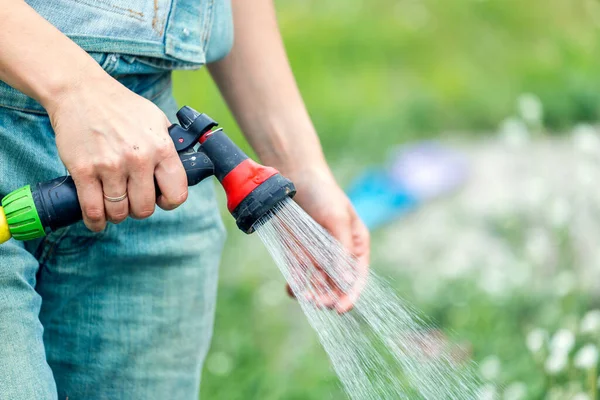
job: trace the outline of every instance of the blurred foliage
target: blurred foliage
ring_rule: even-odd
[[[521,93],[534,93],[544,105],[544,127],[556,133],[580,121],[597,121],[600,115],[600,3],[595,0],[326,0],[277,0],[282,33],[298,83],[322,140],[324,149],[337,174],[343,176],[349,159],[353,168],[381,160],[390,146],[417,138],[438,137],[446,132],[476,133],[494,131],[505,117],[515,114],[515,101]],[[221,271],[216,325],[212,347],[203,376],[202,399],[318,400],[343,398],[325,355],[295,302],[286,299],[283,280],[256,237],[246,237],[235,229],[230,216],[224,216],[231,232]],[[500,302],[475,289],[468,281],[449,284],[428,301],[412,293],[410,282],[399,283],[397,288],[420,309],[461,338],[470,341],[475,359],[480,360],[488,354],[499,354],[511,364],[502,370],[501,382],[526,381],[534,398],[540,398],[548,382],[526,350],[523,337],[534,321],[553,330],[551,313],[556,307],[576,313],[588,307],[586,296],[560,298],[565,304],[550,303],[542,296],[515,295]],[[206,70],[175,73],[175,88],[178,101],[207,112],[221,123],[238,143],[247,148]]]
[[[529,92],[537,94],[546,108],[545,126],[557,131],[579,121],[597,121],[600,111],[600,40],[598,29],[600,22],[600,4],[597,0],[551,1],[491,0],[303,0],[277,2],[282,33],[300,87],[329,157],[333,160],[350,151],[365,161],[377,161],[386,145],[417,137],[437,135],[448,130],[477,132],[492,129],[505,117],[514,111],[514,101],[520,93]],[[229,127],[234,125],[206,71],[177,73],[176,86],[179,101],[189,103],[209,112]]]

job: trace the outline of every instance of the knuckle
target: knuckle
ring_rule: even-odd
[[[132,149],[127,151],[125,154],[125,158],[126,158],[128,162],[136,164],[141,164],[143,163],[150,158],[150,156],[147,150],[142,148],[137,148],[136,150]]]
[[[181,205],[182,204],[187,200],[188,196],[188,191],[186,187],[186,190],[177,195],[174,199],[174,203],[177,205]]]
[[[170,157],[175,154],[175,150],[173,145],[171,141],[167,140],[168,141],[162,141],[157,144],[156,149],[156,154],[162,159],[164,159]]]
[[[143,208],[139,210],[133,212],[132,214],[135,218],[140,219],[145,219],[151,216],[154,212],[154,207],[150,207],[152,208]]]
[[[112,214],[111,213],[110,219],[113,223],[117,224],[124,221],[127,217],[128,216],[128,212],[124,211],[119,211],[121,212],[116,212]]]
[[[123,164],[122,159],[117,157],[103,157],[98,163],[99,167],[106,171],[113,172],[118,172],[122,170]]]
[[[169,180],[179,180],[182,182],[188,182],[185,174],[185,170],[180,162],[170,162],[163,161],[156,167],[160,170],[166,175],[170,176]]]
[[[99,223],[103,221],[104,217],[104,213],[102,209],[101,208],[92,206],[93,207],[85,207],[83,211],[87,219],[91,222],[95,223]]]
[[[77,164],[70,168],[69,170],[72,176],[77,177],[81,176],[82,177],[88,177],[93,175],[94,173],[94,168],[92,164],[86,163],[85,164],[81,163],[82,164]]]
[[[188,197],[188,193],[187,188],[184,192],[180,192],[180,193],[173,196],[164,196],[165,202],[165,207],[168,209],[172,209],[176,208],[182,204],[186,201]]]

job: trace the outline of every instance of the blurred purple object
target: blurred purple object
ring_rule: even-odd
[[[416,198],[425,201],[439,196],[454,190],[465,182],[468,172],[467,159],[461,154],[435,142],[424,142],[418,144],[401,148],[393,158],[389,171],[392,186],[402,187]]]
[[[414,145],[402,147],[394,154],[388,167],[368,168],[352,183],[347,192],[357,212],[370,230],[390,221],[416,208],[424,202],[447,193],[457,188],[465,181],[468,171],[467,161],[462,155],[435,142],[425,142]]]

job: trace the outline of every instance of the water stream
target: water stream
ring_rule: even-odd
[[[372,270],[365,276],[357,262],[335,239],[300,208],[294,201],[287,199],[256,223],[255,229],[295,294],[309,322],[316,332],[348,397],[354,400],[420,399],[434,400],[449,399],[476,399],[480,384],[471,364],[455,353],[428,322],[395,293],[390,286]],[[356,285],[364,286],[352,312],[341,314],[335,311],[335,305],[340,299],[341,294],[351,292]]]

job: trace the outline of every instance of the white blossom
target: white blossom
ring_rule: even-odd
[[[555,375],[563,371],[566,367],[568,363],[567,353],[560,351],[551,352],[544,365],[546,372],[551,375]]]
[[[541,102],[539,98],[534,94],[529,93],[525,93],[520,95],[517,101],[520,116],[527,122],[531,124],[538,125],[542,124],[543,111],[543,107]]]
[[[598,348],[592,344],[588,344],[583,347],[575,354],[574,363],[575,367],[585,370],[590,369],[596,366],[598,362]]]
[[[600,150],[600,137],[598,133],[594,127],[588,124],[578,124],[573,130],[572,134],[573,140],[573,144],[575,148],[583,153],[594,154],[598,153]]]
[[[522,382],[515,382],[510,384],[505,388],[503,396],[503,400],[521,400],[526,398],[527,392],[527,386]]]
[[[510,147],[517,148],[521,148],[530,141],[530,135],[528,129],[524,122],[517,118],[512,117],[504,120],[501,125],[500,132],[500,136],[506,144]]]
[[[550,206],[549,211],[549,217],[550,221],[553,226],[558,227],[566,226],[570,220],[572,212],[572,208],[567,199],[560,197],[554,200]]]
[[[570,293],[575,289],[577,283],[577,279],[574,273],[570,271],[566,270],[561,272],[556,276],[554,281],[556,293],[561,296],[565,296]]]
[[[590,400],[590,398],[588,394],[583,392],[581,392],[574,394],[571,398],[571,400]]]
[[[497,390],[495,386],[491,384],[487,384],[479,388],[477,400],[496,400],[497,398]]]
[[[592,333],[596,333],[600,331],[600,310],[595,309],[586,313],[582,319],[580,326],[580,332],[584,334]]]
[[[565,355],[570,352],[573,347],[575,343],[575,338],[573,334],[570,330],[566,329],[561,329],[556,332],[552,338],[550,343],[551,351],[554,353],[564,353]]]
[[[554,386],[549,389],[547,394],[546,395],[545,400],[563,400],[568,399],[568,395],[565,389],[562,388],[557,386]]]
[[[492,355],[485,358],[480,364],[479,368],[482,376],[486,379],[491,381],[496,379],[499,375],[501,366],[499,358],[494,355]]]
[[[528,349],[533,353],[535,353],[541,350],[548,335],[546,331],[538,328],[533,330],[529,332],[526,338],[526,344]]]
[[[527,234],[525,245],[525,249],[528,259],[537,264],[546,264],[546,263],[553,251],[553,246],[552,239],[547,231],[541,228],[537,228],[529,231]]]

